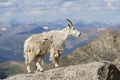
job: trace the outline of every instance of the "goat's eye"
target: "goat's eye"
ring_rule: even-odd
[[[75,28],[72,29],[75,30]]]

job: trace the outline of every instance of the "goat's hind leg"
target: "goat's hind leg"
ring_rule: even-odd
[[[27,72],[30,73],[32,72],[30,64],[32,64],[27,61],[25,61],[25,62],[27,66]]]
[[[31,66],[32,61],[34,58],[34,56],[27,54],[29,55],[25,58],[25,62],[27,66],[27,69],[28,73],[32,73]]]

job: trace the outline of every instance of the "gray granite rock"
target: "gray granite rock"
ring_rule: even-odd
[[[6,80],[120,80],[120,73],[116,66],[109,62],[91,62],[93,63],[79,65],[75,65],[66,67],[61,67],[49,70],[42,72],[38,72],[30,74],[20,74],[13,76],[10,77],[5,79]]]

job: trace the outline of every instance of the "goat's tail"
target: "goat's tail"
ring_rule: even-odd
[[[24,54],[25,64],[29,64],[29,55],[28,57],[29,52],[27,51],[27,47],[24,47]]]
[[[25,64],[29,63],[28,62],[28,57],[27,46],[24,45],[24,50],[23,55],[25,60]]]
[[[23,54],[24,58],[27,57],[27,47],[29,46],[26,45],[26,41],[24,44],[24,49]]]

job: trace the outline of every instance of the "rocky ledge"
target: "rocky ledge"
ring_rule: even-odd
[[[91,62],[93,63],[79,65],[75,65],[66,67],[61,67],[53,69],[47,70],[43,72],[38,72],[30,74],[20,74],[6,78],[5,80],[120,80],[120,73],[116,66],[113,64],[109,62]]]

